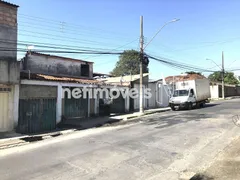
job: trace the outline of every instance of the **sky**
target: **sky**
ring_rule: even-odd
[[[82,0],[36,0],[32,1],[14,0],[7,1],[19,5],[18,16],[18,41],[58,44],[83,48],[81,47],[115,50],[121,51],[131,49],[139,50],[140,22],[140,16],[143,16],[143,31],[145,44],[147,44],[155,34],[165,23],[170,21],[175,18],[179,18],[179,21],[166,25],[146,48],[145,52],[153,56],[166,58],[179,62],[214,70],[220,70],[217,65],[221,66],[222,51],[224,51],[225,66],[226,70],[240,68],[240,52],[238,49],[240,46],[240,13],[239,9],[240,5],[240,1],[236,0],[227,1],[223,0],[141,0],[90,0],[86,1]],[[115,66],[118,59],[118,55],[94,55],[72,54],[62,54],[65,56],[94,62],[94,72],[109,73]],[[159,79],[171,75],[177,75],[184,72],[185,70],[170,67],[153,60],[149,60],[150,79]],[[24,53],[19,53],[18,58],[23,57]],[[234,73],[240,75],[240,70]],[[203,73],[207,76],[210,73]],[[35,45],[31,43],[28,45]]]

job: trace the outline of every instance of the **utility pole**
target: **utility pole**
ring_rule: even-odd
[[[224,86],[224,53],[222,50],[222,98],[225,99],[225,95]]]
[[[144,50],[143,46],[144,42],[143,37],[143,16],[140,16],[140,84],[139,86],[140,90],[139,99],[140,97],[139,102],[139,111],[141,115],[144,111],[143,104],[143,60]]]

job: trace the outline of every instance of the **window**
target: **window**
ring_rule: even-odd
[[[89,65],[87,64],[81,64],[81,76],[89,77]]]
[[[174,93],[173,97],[184,96],[188,96],[189,91],[187,90],[175,90]]]
[[[194,94],[194,92],[192,88],[190,92],[193,96]]]

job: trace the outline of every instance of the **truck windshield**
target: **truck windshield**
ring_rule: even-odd
[[[188,90],[175,90],[173,96],[173,97],[184,96],[188,96]]]

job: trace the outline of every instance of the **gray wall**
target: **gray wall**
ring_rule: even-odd
[[[41,55],[37,55],[33,53],[34,54],[29,54],[27,55],[25,60],[24,67],[25,70],[29,70],[33,73],[45,74],[54,75],[66,76],[83,77],[81,74],[81,64],[89,64],[89,76],[87,77],[92,78],[93,76],[92,63],[87,63],[75,60],[71,60],[49,56]]]
[[[13,49],[13,51],[0,51],[0,60],[7,60],[16,61],[17,59],[16,60],[17,53],[16,49],[17,45],[17,29],[16,27],[12,27],[0,24],[0,48],[3,49]]]
[[[57,87],[51,86],[46,86],[30,85],[20,85],[20,94],[19,98],[21,99],[38,98],[56,98],[57,96]]]
[[[19,83],[20,75],[20,66],[19,62],[10,60],[0,60],[0,84],[17,84]]]

